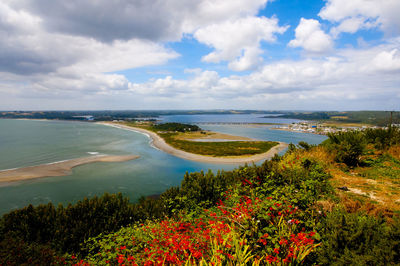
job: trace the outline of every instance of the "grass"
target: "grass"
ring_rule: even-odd
[[[167,143],[176,148],[188,152],[202,155],[215,156],[236,156],[253,155],[262,153],[266,152],[278,144],[277,142],[257,141],[239,141],[217,142],[198,142],[179,139],[176,138],[177,134],[173,133],[158,133]]]
[[[349,168],[342,164],[335,162],[333,154],[323,147],[315,147],[307,151],[303,150],[297,151],[291,155],[292,159],[298,156],[301,158],[307,158],[321,162],[332,175],[331,182],[334,188],[347,187],[351,190],[346,192],[336,189],[337,196],[340,198],[340,202],[350,211],[363,210],[371,214],[377,214],[381,212],[389,214],[400,210],[400,146],[397,145],[386,151],[378,151],[370,147],[367,154],[362,157],[363,162],[360,166],[353,168]],[[329,206],[330,203],[323,203]]]

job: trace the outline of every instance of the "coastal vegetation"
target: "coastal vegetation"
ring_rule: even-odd
[[[154,131],[159,131],[178,132],[189,132],[200,131],[201,129],[196,125],[187,124],[179,123],[162,123],[158,124],[152,124],[151,129]]]
[[[212,133],[203,131],[196,125],[176,123],[164,123],[158,124],[151,122],[143,123],[129,122],[124,124],[126,125],[134,127],[138,127],[155,132],[158,135],[168,144],[177,149],[187,152],[202,155],[219,157],[230,156],[246,156],[264,153],[268,151],[274,146],[278,145],[278,142],[264,141],[249,141],[250,139],[244,141],[240,141],[247,138],[219,134],[225,139],[216,139],[218,140],[208,138]],[[205,141],[195,141],[192,136],[196,136],[200,139]]]
[[[278,144],[277,142],[267,141],[236,141],[200,142],[177,139],[177,133],[158,133],[167,143],[176,148],[188,152],[202,155],[215,156],[236,156],[251,155],[258,154],[266,152]]]
[[[133,204],[120,194],[85,199],[72,205],[55,207],[51,204],[28,207],[8,213],[0,219],[0,265],[40,264],[115,265],[247,265],[297,265],[303,263],[309,265],[394,265],[400,263],[400,185],[398,171],[400,164],[400,137],[398,128],[389,128],[384,131],[350,132],[330,135],[327,141],[317,146],[304,143],[292,145],[284,156],[277,156],[261,165],[246,165],[230,171],[186,173],[179,187],[172,187],[156,198],[143,198]],[[353,141],[363,141],[361,147]],[[378,136],[389,136],[389,140]]]

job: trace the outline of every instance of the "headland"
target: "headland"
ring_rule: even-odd
[[[149,137],[152,141],[152,145],[156,148],[170,154],[183,159],[207,163],[224,164],[234,164],[255,163],[262,160],[267,160],[272,158],[276,154],[282,151],[288,147],[288,144],[280,142],[275,146],[270,149],[266,152],[258,154],[252,155],[230,156],[209,156],[192,153],[188,152],[175,148],[170,145],[161,137],[156,133],[152,131],[139,127],[128,126],[120,123],[108,122],[102,122],[98,124],[100,124],[114,127],[137,132],[144,134]],[[217,133],[218,139],[219,140],[222,138],[231,141],[251,141],[252,139],[224,134]],[[213,142],[214,139],[210,138],[206,138],[209,142]]]

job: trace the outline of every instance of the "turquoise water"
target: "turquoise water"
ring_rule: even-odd
[[[0,120],[0,170],[35,165],[86,156],[94,152],[101,154],[119,155],[132,154],[140,155],[139,159],[125,162],[105,163],[94,163],[75,167],[69,176],[43,178],[7,184],[3,184],[0,188],[0,214],[31,204],[35,205],[51,202],[64,204],[107,192],[112,193],[121,192],[132,200],[148,195],[158,194],[173,186],[179,185],[186,171],[190,172],[211,169],[215,171],[219,169],[231,170],[236,166],[201,163],[181,159],[165,153],[151,146],[148,137],[138,133],[92,123],[59,121]],[[286,141],[291,139],[295,142],[303,140],[313,143],[319,143],[324,137],[316,135],[271,130],[267,127],[252,127],[220,125],[202,125],[203,128],[217,131],[262,139]]]

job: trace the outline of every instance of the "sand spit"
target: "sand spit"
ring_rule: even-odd
[[[109,155],[95,155],[97,156],[92,156],[61,161],[52,163],[20,168],[5,170],[0,170],[0,183],[5,182],[11,182],[44,177],[55,176],[65,176],[70,174],[72,168],[81,165],[96,162],[119,162],[133,160],[140,157],[136,155],[125,155],[121,156]]]
[[[160,136],[153,132],[142,128],[127,126],[122,124],[101,122],[100,124],[128,130],[141,133],[146,135],[152,139],[152,144],[157,148],[165,152],[180,158],[195,161],[207,163],[224,164],[240,164],[257,162],[263,160],[271,159],[274,155],[287,148],[288,144],[281,142],[276,146],[275,146],[268,151],[264,153],[250,156],[235,156],[217,157],[200,155],[186,152],[175,148],[166,143]]]

